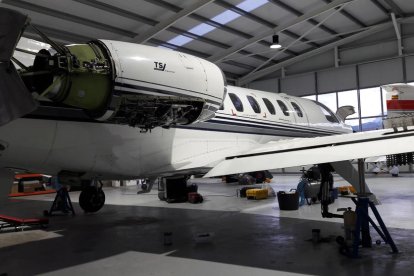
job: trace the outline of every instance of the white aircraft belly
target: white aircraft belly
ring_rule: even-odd
[[[393,133],[391,129],[358,133],[354,133],[324,137],[306,138],[300,138],[289,140],[268,143],[251,151],[247,152],[242,155],[232,156],[221,162],[205,175],[205,177],[211,177],[232,174],[241,172],[282,168],[347,160],[382,155],[394,154],[414,151],[414,127],[410,127],[409,131]]]
[[[62,170],[77,172],[83,172],[103,178],[119,176],[127,178],[185,170],[192,170],[197,171],[198,168],[211,168],[226,156],[242,153],[276,138],[272,136],[259,136],[259,135],[176,128],[167,129],[157,128],[147,133],[140,133],[139,129],[126,126],[97,123],[28,119],[20,119],[0,128],[0,143],[8,148],[0,152],[0,166],[20,168],[26,170],[55,175]]]

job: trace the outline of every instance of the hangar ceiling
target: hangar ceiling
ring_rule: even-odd
[[[98,38],[125,41],[165,47],[205,58],[219,65],[225,73],[229,81],[241,85],[271,76],[277,71],[283,71],[286,66],[300,66],[301,61],[332,51],[337,53],[338,49],[352,47],[366,43],[374,44],[389,39],[396,39],[400,56],[403,50],[401,39],[405,34],[406,25],[414,26],[414,1],[402,0],[200,0],[196,1],[166,0],[125,0],[121,1],[101,0],[40,0],[36,1],[12,0],[0,0],[0,6],[18,10],[29,15],[33,24],[52,38],[63,43],[83,42]],[[269,49],[274,34],[277,34],[283,47],[277,50]],[[33,29],[28,29],[24,36],[39,39]]]

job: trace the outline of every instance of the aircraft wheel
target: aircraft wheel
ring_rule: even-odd
[[[105,195],[102,189],[92,186],[88,186],[90,187],[85,187],[82,191],[79,197],[79,203],[81,208],[86,212],[93,213],[98,211],[104,206],[105,200]]]

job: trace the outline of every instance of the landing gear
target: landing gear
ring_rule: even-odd
[[[137,194],[148,193],[151,191],[154,184],[158,179],[159,178],[146,178],[141,180],[141,190],[137,192]]]
[[[94,185],[92,184],[97,184],[97,180],[93,180],[92,182],[91,180],[92,185],[85,186],[82,191],[79,197],[79,204],[82,209],[86,212],[89,213],[93,213],[98,211],[104,206],[105,202],[105,195],[102,189],[102,184],[99,180],[99,185]]]

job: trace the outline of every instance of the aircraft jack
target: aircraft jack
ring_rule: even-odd
[[[370,200],[370,194],[365,192],[365,178],[364,159],[358,159],[358,166],[359,180],[360,192],[355,199],[355,197],[350,197],[356,206],[355,210],[357,217],[355,228],[353,233],[354,237],[352,244],[352,253],[347,249],[346,251],[348,256],[354,258],[359,258],[359,247],[372,247],[372,240],[370,234],[369,225],[370,223],[383,240],[386,243],[390,245],[393,254],[400,253],[394,242],[373,201]],[[369,215],[369,209],[370,207],[380,226],[379,228]],[[377,242],[378,245],[381,241]]]
[[[362,245],[362,247],[371,247],[372,243],[371,237],[369,231],[369,222],[381,237],[385,243],[389,244],[393,253],[400,253],[394,242],[378,211],[373,202],[369,199],[368,195],[364,195],[360,194],[357,198],[351,198],[356,205],[356,209],[357,219],[355,228],[354,233],[354,238],[352,246],[352,252],[351,257],[355,258],[359,257],[359,246]],[[371,218],[368,213],[369,207],[370,207],[374,215],[377,220],[380,227],[379,228]]]
[[[44,213],[45,216],[52,216],[54,212],[60,211],[66,214],[70,212],[71,212],[74,217],[75,213],[68,191],[66,187],[61,187],[57,192],[55,198],[49,211],[45,210]]]

